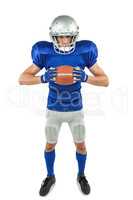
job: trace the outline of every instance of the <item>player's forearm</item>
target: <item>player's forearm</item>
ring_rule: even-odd
[[[29,85],[40,84],[41,82],[40,76],[36,76],[29,74],[25,74],[27,73],[23,74],[22,74],[19,79],[19,84],[22,85]]]
[[[87,83],[98,86],[103,86],[107,87],[109,85],[109,81],[107,76],[105,75],[101,76],[89,76],[87,82]]]

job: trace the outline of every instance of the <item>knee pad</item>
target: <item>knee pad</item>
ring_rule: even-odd
[[[46,126],[45,129],[45,131],[47,142],[52,144],[57,142],[58,135],[58,131],[56,127],[54,126]]]
[[[78,124],[74,126],[73,127],[73,134],[74,142],[79,143],[83,142],[85,138],[85,128],[84,124]]]

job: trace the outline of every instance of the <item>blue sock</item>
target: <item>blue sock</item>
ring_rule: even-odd
[[[76,158],[78,162],[78,168],[79,172],[78,170],[78,175],[84,175],[84,173],[86,161],[87,154],[81,154],[77,152],[76,153]]]
[[[44,156],[45,156],[45,160],[47,169],[47,176],[53,176],[54,174],[54,168],[55,154],[55,150],[48,152],[45,151]]]

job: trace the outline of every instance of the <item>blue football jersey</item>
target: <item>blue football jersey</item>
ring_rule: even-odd
[[[34,64],[38,66],[40,69],[45,68],[46,70],[51,67],[56,67],[64,65],[69,65],[74,67],[79,66],[83,71],[85,67],[89,68],[93,66],[97,61],[98,51],[96,45],[91,41],[84,40],[76,42],[75,50],[72,53],[68,54],[64,54],[56,53],[54,49],[53,44],[52,42],[43,41],[37,42],[37,43],[33,45],[31,54],[32,58]],[[60,85],[50,81],[49,86],[49,91],[47,104],[47,108],[51,110],[62,111],[76,111],[82,109],[83,105],[82,106],[81,86],[81,82],[77,82],[73,84],[69,85]]]

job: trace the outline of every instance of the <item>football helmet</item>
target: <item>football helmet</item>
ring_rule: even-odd
[[[66,15],[63,15],[56,17],[53,21],[49,29],[50,31],[50,36],[52,40],[54,47],[54,48],[57,53],[66,54],[72,53],[75,49],[76,40],[77,40],[79,32],[79,28],[76,22],[72,17]],[[68,45],[64,47],[60,46],[57,40],[58,35],[59,36],[71,36],[71,41]]]

